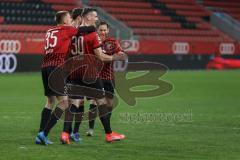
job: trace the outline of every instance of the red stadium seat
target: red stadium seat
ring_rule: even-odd
[[[4,23],[4,17],[0,17],[0,24]]]
[[[1,2],[14,2],[18,3],[26,1],[27,0],[1,0]]]
[[[170,17],[166,16],[154,15],[138,15],[132,14],[134,15],[118,14],[113,15],[118,19],[125,21],[153,21],[166,22],[170,22],[172,21]]]
[[[218,31],[200,30],[181,29],[177,30],[171,29],[134,29],[134,32],[141,35],[166,35],[183,36],[213,36],[218,37],[219,33]]]
[[[182,41],[184,42],[185,41],[189,42],[198,41],[210,42],[223,41],[224,39],[220,37],[210,37],[210,36],[208,37],[204,36],[206,37],[192,36],[157,36],[159,37],[153,36],[141,36],[142,39],[154,39],[166,41],[173,41],[171,42],[179,41],[181,42]]]
[[[170,3],[175,4],[194,4],[197,2],[194,0],[159,0],[157,1],[167,3],[172,4]]]
[[[75,0],[41,0],[46,3],[57,4],[74,5],[75,5],[79,3],[81,1]]]
[[[185,16],[194,16],[198,17],[209,16],[209,13],[207,12],[195,11],[197,12],[193,11],[187,11],[179,10],[175,12],[177,13],[177,14]]]
[[[173,9],[180,10],[186,10],[197,11],[201,11],[204,10],[196,5],[192,5],[180,4],[167,4],[168,7]]]
[[[204,0],[203,3],[204,6],[211,7],[213,11],[218,11],[225,12],[235,18],[239,20],[240,20],[240,5],[239,0],[234,0],[222,1],[208,0]]]
[[[44,33],[52,26],[40,25],[17,25],[13,24],[15,25],[0,25],[0,30],[3,32],[40,32]]]
[[[197,54],[203,52],[207,54],[211,54],[219,50],[219,45],[223,42],[232,42],[237,45],[236,41],[211,25],[208,20],[211,12],[203,6],[215,7],[214,10],[225,12],[238,19],[240,19],[240,4],[240,0],[216,1],[218,0],[203,0],[203,5],[197,4],[196,0],[158,0],[154,1],[132,0],[88,0],[88,5],[100,7],[114,17],[132,29],[133,33],[140,42],[148,42],[149,46],[155,47],[155,51],[150,53],[158,54],[158,52],[165,53],[172,53],[172,46],[175,42],[188,43],[192,54]],[[1,38],[6,39],[19,39],[23,40],[24,45],[40,42],[42,43],[44,39],[46,30],[48,30],[54,23],[53,17],[55,12],[59,10],[71,10],[76,7],[81,7],[83,6],[79,0],[38,0],[40,9],[31,11],[28,9],[35,6],[27,0],[2,0],[0,4],[6,3],[1,7],[0,26],[0,30]],[[155,46],[164,48],[164,51],[159,51]],[[235,48],[240,51],[240,42],[238,47]],[[142,44],[141,48],[146,48]],[[34,47],[30,50],[34,52]],[[154,45],[150,44],[154,41]]]
[[[229,3],[229,1],[222,1],[208,0],[204,0],[203,3],[205,5],[210,6],[221,7],[225,8],[223,7],[228,7],[237,8],[238,7],[239,9],[240,5],[239,2],[233,2]]]
[[[158,10],[154,9],[150,9],[134,8],[136,9],[128,8],[121,8],[107,7],[109,8],[104,8],[106,11],[114,14],[131,14],[146,15],[156,15],[154,14],[159,15],[161,12]]]
[[[198,23],[202,22],[202,18],[198,17],[186,17],[186,20],[190,22]]]
[[[19,32],[16,33],[12,32],[8,32],[4,33],[5,32],[1,33],[2,40],[3,39],[22,39],[35,38],[42,39],[46,36],[45,35],[44,33],[35,33]]]
[[[110,1],[106,0],[89,0],[89,5],[102,7],[103,9],[111,14],[116,18],[122,21],[127,25],[133,29],[135,35],[137,35],[141,38],[147,39],[170,40],[177,40],[200,41],[204,40],[209,41],[222,41],[220,40],[232,41],[232,39],[211,26],[211,24],[202,19],[209,16],[211,12],[207,10],[201,5],[197,4],[195,0],[158,0],[153,3],[159,3],[160,8],[154,7],[151,1],[150,2],[137,0],[136,1],[126,0],[114,0]],[[186,26],[193,28],[190,29],[185,28]],[[164,10],[164,8],[168,8],[171,10]],[[174,18],[175,12],[176,14]],[[165,13],[168,12],[168,14]]]
[[[77,7],[80,7],[76,5],[61,5],[55,4],[57,5],[52,5],[52,9],[57,11],[64,10],[68,10],[69,11]]]
[[[131,22],[126,22],[126,24],[132,27],[147,28],[173,28],[178,29],[176,28],[181,28],[180,24],[179,23],[175,23],[173,22],[169,23],[153,22],[144,23],[141,21],[133,21]]]
[[[103,7],[108,7],[123,8],[141,8],[148,9],[146,8],[150,9],[149,8],[151,9],[152,7],[150,3],[144,2],[140,2],[136,3],[132,1],[121,1],[123,2],[119,1],[118,2],[112,1],[101,1],[93,0],[95,1],[90,1],[90,5],[97,5]]]

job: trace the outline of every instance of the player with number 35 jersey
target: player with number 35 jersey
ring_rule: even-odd
[[[68,96],[63,93],[58,93],[49,87],[49,78],[51,74],[55,69],[63,64],[67,55],[69,51],[71,41],[73,36],[78,35],[84,32],[84,28],[75,28],[71,25],[72,23],[72,19],[68,11],[60,11],[56,13],[55,19],[57,23],[57,26],[48,30],[46,34],[45,45],[45,55],[43,59],[42,67],[41,72],[42,70],[42,79],[44,88],[45,96],[47,97],[47,101],[45,106],[42,111],[39,132],[34,143],[39,144],[43,144],[47,145],[51,143],[47,137],[49,132],[55,125],[64,112],[68,107]],[[57,99],[59,103],[58,103],[56,108],[52,111],[56,100]]]

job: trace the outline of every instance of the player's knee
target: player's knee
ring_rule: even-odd
[[[57,97],[58,101],[59,101],[58,105],[60,108],[64,110],[68,108],[69,106],[68,98],[65,96],[60,96],[62,97]]]
[[[101,98],[103,99],[99,99],[98,98],[97,103],[99,106],[104,105],[108,104],[107,103],[105,98]]]
[[[107,106],[112,107],[113,105],[113,99],[107,99]]]
[[[96,100],[91,99],[90,102],[90,104],[97,105],[97,104]]]
[[[69,103],[68,100],[62,100],[60,103],[63,110],[67,109],[69,107]]]
[[[76,106],[77,107],[79,107],[79,100],[77,99],[70,99],[70,104],[72,104]]]
[[[49,96],[48,98],[47,96],[47,101],[45,107],[49,109],[53,109],[54,105],[56,100],[54,96]]]
[[[84,100],[80,100],[79,103],[79,107],[82,106],[84,106]]]

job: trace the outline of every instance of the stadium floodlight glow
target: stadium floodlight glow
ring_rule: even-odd
[[[0,54],[0,73],[12,73],[16,70],[17,64],[17,59],[15,55],[13,54]]]

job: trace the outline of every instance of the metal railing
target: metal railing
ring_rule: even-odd
[[[228,14],[219,12],[214,12],[216,13],[212,14],[210,18],[211,18],[211,24],[215,26],[216,27],[229,35],[235,39],[239,41],[240,41],[240,22],[237,20],[236,20],[230,16]]]

